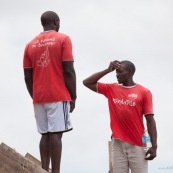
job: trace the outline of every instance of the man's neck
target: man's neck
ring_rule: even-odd
[[[133,81],[128,81],[122,84],[124,86],[135,86],[137,84]]]

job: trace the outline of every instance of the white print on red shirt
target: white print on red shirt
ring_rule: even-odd
[[[119,98],[115,98],[117,99],[113,98],[114,105],[115,104],[123,105],[136,106],[136,103],[134,101],[130,100],[118,99]]]
[[[50,61],[49,57],[49,53],[48,46],[45,51],[41,54],[40,58],[37,62],[37,65],[41,67],[47,67]]]
[[[128,93],[128,97],[133,100],[137,98],[139,96],[137,94],[133,93],[129,94]]]
[[[114,105],[115,104],[122,105],[135,106],[136,106],[136,102],[132,100],[135,100],[138,96],[137,94],[131,93],[133,94],[129,94],[128,96],[131,100],[125,99],[127,100],[117,98],[113,98]]]
[[[48,38],[40,40],[39,39],[35,40],[32,44],[32,48],[41,47],[43,47],[53,45],[57,42],[54,41],[56,40],[55,37],[51,37],[53,38]]]

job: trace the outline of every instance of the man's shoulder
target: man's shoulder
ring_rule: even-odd
[[[65,38],[71,38],[66,34],[54,31],[52,32],[42,32],[37,35],[27,43],[27,45],[34,44],[36,44],[40,42],[40,40],[44,39],[43,38],[45,39],[47,38],[45,38],[47,34],[49,38],[50,37],[58,37],[58,39],[63,40],[67,39]],[[42,40],[44,41],[46,40]]]
[[[150,92],[150,90],[146,87],[140,84],[137,84],[137,89],[147,93],[148,92]]]
[[[56,34],[59,39],[63,41],[67,40],[71,40],[69,35],[63,33],[57,32]]]
[[[58,32],[57,33],[57,34],[63,37],[68,37],[70,36],[64,33]]]
[[[36,43],[38,39],[39,41],[39,39],[41,35],[41,33],[38,34],[29,41],[28,41],[27,45],[33,44],[35,42]]]

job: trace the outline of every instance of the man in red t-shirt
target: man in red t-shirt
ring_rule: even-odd
[[[60,173],[60,168],[61,152],[62,146],[61,139],[63,132],[66,132],[72,130],[72,127],[69,113],[73,111],[75,107],[76,93],[76,77],[74,68],[73,64],[72,45],[70,38],[66,35],[58,32],[60,25],[60,20],[57,14],[51,11],[47,11],[41,15],[41,21],[44,31],[42,32],[29,42],[26,46],[24,54],[23,62],[25,81],[28,91],[33,100],[35,116],[37,125],[38,132],[42,135],[40,142],[40,151],[42,166],[45,170],[49,171],[49,164],[51,159],[52,167],[52,173]]]
[[[146,88],[139,84],[136,84],[133,80],[133,76],[135,72],[135,67],[133,63],[129,61],[115,61],[111,62],[108,68],[100,72],[94,74],[83,81],[84,85],[90,89],[94,91],[104,95],[108,100],[109,109],[110,115],[110,124],[112,132],[112,149],[113,169],[113,173],[128,173],[130,168],[132,173],[148,173],[148,167],[147,160],[152,160],[156,157],[157,143],[157,134],[155,121],[153,115],[152,95],[150,91]],[[151,140],[152,145],[146,153],[143,149],[142,137],[144,133],[143,115],[146,119],[147,125],[147,129],[149,133]],[[116,69],[116,76],[119,84],[113,83],[109,84],[98,82],[102,77]]]

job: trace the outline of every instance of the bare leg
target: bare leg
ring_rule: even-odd
[[[60,166],[61,158],[62,144],[61,140],[62,136],[62,133],[51,133],[50,136],[50,149],[51,157],[52,169],[52,173],[60,173]]]
[[[47,134],[43,134],[40,141],[40,152],[42,167],[44,169],[47,171],[49,170],[50,158],[50,133],[45,133]]]

